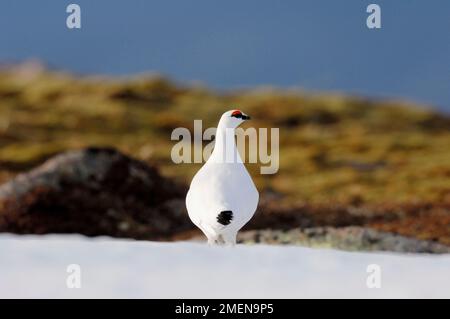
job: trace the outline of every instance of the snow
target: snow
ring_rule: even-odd
[[[353,253],[333,250],[296,247],[263,245],[228,247],[210,247],[203,243],[182,242],[162,243],[101,238],[91,239],[76,235],[21,236],[4,234],[0,236],[0,298],[98,298],[289,298],[341,297],[372,298],[415,298],[428,297],[450,298],[450,255],[406,255],[383,253]],[[381,267],[381,288],[368,288],[366,282],[368,275],[367,266],[374,263]],[[78,264],[81,268],[81,288],[68,288],[66,282],[68,276],[67,267],[71,264]]]

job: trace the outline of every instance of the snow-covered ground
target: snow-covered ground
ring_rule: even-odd
[[[370,297],[439,297],[450,298],[450,255],[412,255],[357,253],[296,247],[261,246],[240,246],[233,248],[210,247],[202,243],[165,243],[129,241],[106,238],[90,239],[80,236],[53,235],[49,236],[24,236],[0,235],[0,298],[20,297],[59,298],[93,298],[97,297],[160,298],[257,298]],[[381,270],[381,288],[368,288],[366,282],[368,276],[367,267],[371,264],[378,264]],[[66,272],[69,264],[78,264],[81,269],[81,288],[67,288],[67,278],[76,274]]]

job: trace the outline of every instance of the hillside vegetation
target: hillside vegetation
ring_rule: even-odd
[[[16,174],[37,165],[50,156],[65,150],[87,146],[113,146],[135,157],[158,165],[163,174],[187,183],[201,164],[173,164],[169,153],[176,142],[170,139],[172,129],[179,127],[193,129],[193,119],[203,119],[203,128],[215,126],[221,114],[228,109],[238,108],[251,115],[253,120],[244,127],[280,127],[280,169],[276,175],[259,175],[259,164],[248,165],[260,190],[272,194],[284,205],[345,205],[355,207],[383,207],[391,211],[396,207],[436,207],[433,225],[438,228],[450,224],[450,118],[429,109],[399,101],[377,100],[333,94],[310,94],[297,90],[283,90],[267,88],[227,92],[216,92],[200,86],[182,86],[158,76],[145,76],[126,78],[79,77],[59,72],[51,72],[36,66],[26,65],[3,69],[0,74],[0,181],[4,181]],[[417,215],[415,221],[430,216]],[[403,226],[409,230],[413,227],[408,223]],[[434,239],[434,233],[423,237]]]

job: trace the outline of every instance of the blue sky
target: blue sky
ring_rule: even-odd
[[[279,1],[272,0],[218,1],[132,0],[128,1],[100,0],[74,0],[70,1],[52,0],[29,1],[19,0],[3,0],[0,4],[0,62],[15,62],[33,58],[42,60],[52,67],[84,74],[100,74],[123,75],[147,72],[159,72],[179,81],[200,81],[214,88],[225,89],[261,85],[287,87],[296,86],[315,91],[339,91],[377,97],[391,97],[427,103],[450,112],[450,0],[401,0],[389,1],[337,0]],[[82,6],[82,30],[69,30],[66,26],[66,7],[71,2]],[[371,3],[380,4],[382,12],[382,29],[370,31],[366,26],[366,6]]]

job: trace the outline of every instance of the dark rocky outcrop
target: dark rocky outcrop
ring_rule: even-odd
[[[50,159],[41,166],[27,173],[22,174],[0,187],[0,232],[10,232],[22,234],[65,233],[79,233],[90,236],[105,235],[116,237],[129,237],[139,239],[157,239],[169,236],[177,232],[193,228],[185,210],[184,199],[186,188],[160,175],[156,169],[144,163],[126,156],[111,148],[88,148],[81,150],[67,152]]]

